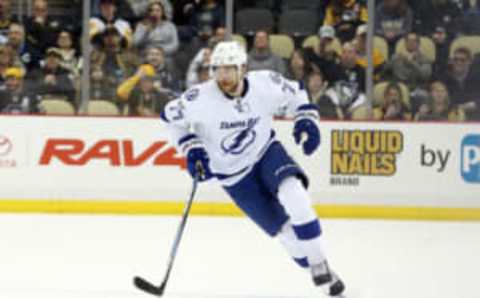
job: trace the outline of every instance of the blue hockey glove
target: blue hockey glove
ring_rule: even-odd
[[[302,144],[304,153],[307,155],[311,155],[318,147],[320,144],[320,132],[315,119],[318,119],[318,113],[315,106],[311,105],[304,105],[299,108],[296,118],[294,126],[293,134],[296,144],[300,144],[302,140],[302,136],[306,134],[307,138]]]
[[[192,177],[195,177],[198,173],[198,178],[200,182],[206,181],[213,177],[213,175],[209,167],[209,158],[207,153],[204,148],[200,147],[194,147],[189,150],[187,154],[187,167],[189,172]]]

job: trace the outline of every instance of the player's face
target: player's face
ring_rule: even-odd
[[[223,92],[228,93],[234,93],[237,91],[238,85],[240,81],[240,74],[236,66],[230,65],[228,66],[224,66],[216,67],[213,71],[214,76],[217,82],[219,87],[221,88]]]

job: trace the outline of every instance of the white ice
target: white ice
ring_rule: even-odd
[[[150,297],[132,287],[133,275],[141,275],[157,282],[162,279],[171,245],[179,217],[33,215],[5,215],[0,215],[0,298],[131,298]],[[330,264],[346,280],[348,298],[480,298],[478,289],[480,262],[480,223],[473,223],[349,220],[322,220]],[[308,274],[295,266],[277,242],[265,236],[246,218],[192,217],[189,221],[164,298],[323,298],[319,290],[313,287]]]

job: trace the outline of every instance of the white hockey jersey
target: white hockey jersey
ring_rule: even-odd
[[[209,156],[211,170],[223,184],[231,184],[233,180],[239,181],[262,156],[275,137],[272,127],[275,112],[283,107],[292,112],[297,111],[298,107],[309,104],[307,93],[299,83],[285,79],[280,74],[268,71],[254,71],[248,73],[245,78],[245,90],[239,98],[232,98],[222,92],[214,80],[197,85],[188,90],[179,98],[168,103],[161,118],[168,123],[167,128],[170,132],[171,140],[180,152],[186,153],[191,146],[200,142],[205,148]],[[238,179],[229,179],[234,177]]]

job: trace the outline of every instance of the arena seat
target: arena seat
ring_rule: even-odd
[[[49,98],[50,99],[45,99],[41,101],[40,106],[44,109],[46,114],[49,115],[74,115],[75,113],[75,109],[72,104],[67,101],[63,99],[59,99]]]
[[[87,114],[90,115],[113,116],[117,116],[121,114],[117,106],[111,102],[106,100],[92,100],[88,102],[87,109]]]
[[[270,46],[273,53],[280,56],[281,57],[287,59],[289,59],[294,50],[295,46],[294,47],[294,42],[290,36],[281,34],[274,34],[270,35]]]
[[[248,8],[237,11],[235,15],[235,32],[242,35],[247,35],[254,36],[255,32],[262,29],[271,32],[274,26],[274,22],[273,15],[271,11],[267,9],[255,8]]]

